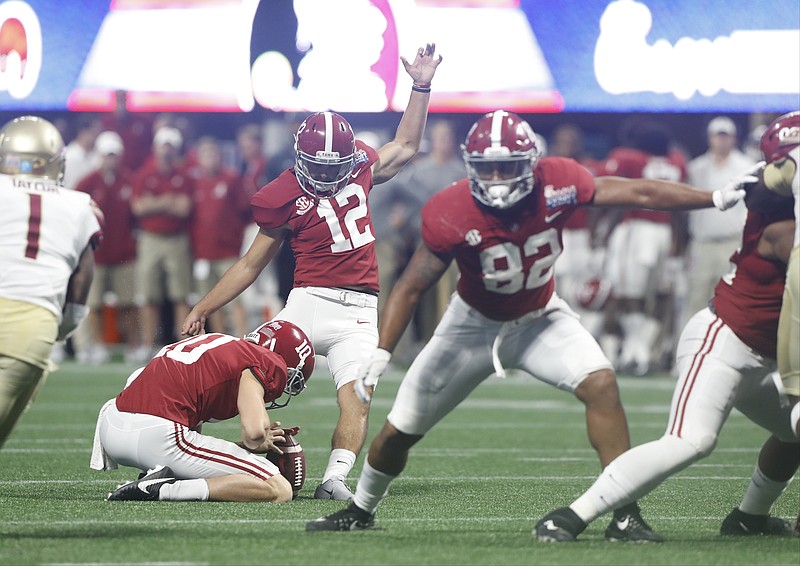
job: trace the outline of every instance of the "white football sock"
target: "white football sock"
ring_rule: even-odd
[[[368,461],[365,461],[357,486],[353,502],[360,508],[372,514],[374,514],[379,504],[388,492],[389,486],[392,481],[396,476],[392,476],[379,471],[373,468]]]
[[[166,501],[207,501],[209,497],[209,491],[208,484],[205,479],[194,479],[190,480],[182,480],[169,484],[163,484],[159,491],[159,500]]]
[[[741,504],[739,505],[739,509],[746,513],[756,515],[768,515],[772,505],[782,493],[788,484],[788,481],[775,481],[765,476],[761,471],[757,465]]]
[[[621,455],[605,468],[593,485],[569,507],[587,524],[600,516],[628,503],[639,499],[654,489],[669,476],[686,467],[698,458],[698,452],[690,443],[672,436],[665,436],[658,440],[634,447]]]
[[[323,477],[323,483],[328,480],[334,478],[338,478],[342,479],[346,477],[354,465],[357,457],[354,452],[344,449],[333,449],[330,455],[328,465]]]

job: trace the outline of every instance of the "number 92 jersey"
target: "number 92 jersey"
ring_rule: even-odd
[[[541,159],[534,169],[535,186],[533,192],[514,207],[504,210],[494,209],[481,205],[472,197],[466,178],[435,194],[422,209],[422,237],[426,245],[434,254],[454,257],[460,271],[457,289],[460,296],[471,306],[490,319],[503,321],[515,319],[545,306],[554,291],[553,266],[562,249],[562,231],[565,223],[578,206],[591,202],[594,195],[594,181],[589,171],[572,159],[552,157]]]
[[[316,201],[302,190],[291,169],[285,171],[273,181],[258,191],[251,201],[253,216],[260,228],[269,230],[288,226],[289,232],[287,238],[296,258],[294,287],[316,286],[325,287],[360,287],[379,291],[374,231],[367,203],[367,197],[373,186],[371,166],[378,158],[377,151],[356,140],[356,165],[349,184],[334,197]]]

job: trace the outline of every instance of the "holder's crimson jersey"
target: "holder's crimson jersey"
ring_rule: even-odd
[[[225,334],[212,333],[192,337],[164,347],[145,367],[141,373],[116,398],[117,409],[124,412],[149,414],[173,421],[194,429],[203,422],[225,420],[238,415],[237,401],[241,374],[248,368],[265,388],[264,402],[271,402],[283,393],[287,380],[287,367],[282,357],[262,346]]]
[[[374,232],[367,199],[373,185],[371,166],[379,158],[376,151],[357,140],[356,165],[349,184],[334,197],[315,201],[300,188],[292,169],[287,169],[281,175],[258,191],[251,201],[254,219],[262,229],[275,229],[288,226],[289,232],[286,238],[294,253],[296,261],[294,287],[316,286],[323,287],[357,287],[379,291],[377,261]]]
[[[749,209],[740,248],[731,257],[732,271],[721,278],[715,289],[713,305],[715,311],[743,342],[760,354],[772,358],[776,358],[777,340],[777,330],[785,284],[786,266],[782,261],[764,258],[757,252],[758,243],[766,227],[775,222],[792,219],[794,215],[792,198],[778,196],[759,184],[753,188],[745,201]]]
[[[472,197],[467,179],[463,179],[434,195],[422,209],[422,237],[427,247],[434,253],[454,258],[461,272],[457,287],[460,296],[471,306],[487,317],[496,320],[511,320],[544,307],[554,292],[553,265],[562,250],[562,231],[567,220],[579,206],[591,202],[594,196],[594,180],[589,171],[572,159],[553,157],[541,159],[534,169],[535,187],[532,193],[515,206],[506,210],[491,209],[480,204]]]

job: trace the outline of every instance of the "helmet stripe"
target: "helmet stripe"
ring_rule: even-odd
[[[500,110],[493,112],[490,136],[491,147],[495,148],[500,147],[502,140],[502,127],[505,119],[508,115],[505,111]]]
[[[331,153],[334,138],[332,113],[327,111],[324,112],[325,126],[325,152]]]

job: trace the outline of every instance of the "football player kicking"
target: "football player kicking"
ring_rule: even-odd
[[[184,323],[182,333],[193,336],[203,332],[205,319],[251,285],[285,241],[290,245],[296,260],[293,288],[278,318],[294,322],[308,334],[317,352],[326,357],[336,388],[340,415],[332,437],[329,462],[314,497],[320,499],[351,500],[353,495],[344,480],[352,468],[366,438],[369,405],[359,402],[353,389],[358,368],[365,363],[378,342],[377,319],[378,272],[374,233],[367,199],[373,186],[389,180],[414,157],[420,145],[426,122],[431,81],[442,58],[434,56],[435,46],[429,43],[426,48],[420,48],[413,63],[401,60],[414,83],[408,105],[396,132],[395,138],[377,151],[356,140],[350,124],[338,114],[327,112],[314,113],[300,125],[295,138],[296,164],[260,190],[252,199],[253,216],[261,229],[247,252],[196,305]]]
[[[718,282],[710,306],[695,314],[686,325],[680,338],[676,354],[679,376],[673,396],[666,432],[660,439],[633,448],[609,464],[591,487],[568,507],[556,509],[537,523],[533,532],[538,540],[549,542],[574,541],[590,522],[617,507],[648,494],[665,480],[713,451],[720,431],[733,407],[773,434],[763,446],[743,501],[723,521],[720,531],[722,535],[792,535],[792,526],[781,519],[769,516],[770,508],[796,472],[800,455],[800,447],[790,424],[790,408],[771,375],[776,366],[777,332],[788,259],[792,244],[795,225],[791,197],[777,196],[758,183],[745,198],[748,213],[740,248],[731,256],[732,270]]]
[[[213,333],[187,339],[164,347],[148,364],[131,375],[125,388],[117,397],[105,404],[99,415],[91,468],[114,469],[118,463],[148,471],[137,480],[122,485],[108,496],[108,500],[169,500],[192,501],[283,502],[293,498],[292,486],[273,463],[258,454],[269,451],[282,452],[274,444],[285,439],[278,422],[271,422],[267,409],[282,407],[303,390],[314,366],[314,352],[306,335],[292,323],[277,320],[265,324],[242,339],[223,334]],[[200,430],[203,422],[231,419],[238,414],[241,421],[242,442],[236,443],[202,434]]]
[[[542,381],[575,394],[585,404],[588,436],[604,467],[630,447],[629,434],[612,364],[566,303],[554,293],[553,265],[562,249],[561,233],[566,220],[580,206],[631,206],[668,210],[711,207],[728,208],[742,198],[744,191],[736,181],[712,194],[677,183],[657,180],[594,177],[572,158],[541,158],[532,128],[515,114],[499,110],[481,117],[472,127],[462,148],[468,177],[435,194],[422,209],[422,243],[392,291],[382,313],[379,345],[355,386],[361,397],[368,401],[423,292],[437,282],[454,259],[460,271],[457,289],[433,337],[410,366],[385,424],[371,444],[352,505],[343,510],[307,523],[307,530],[354,530],[372,527],[374,515],[392,480],[404,469],[410,448],[494,371],[502,376],[505,368],[520,368]],[[615,540],[662,541],[643,520],[635,500],[617,510],[605,536]]]

